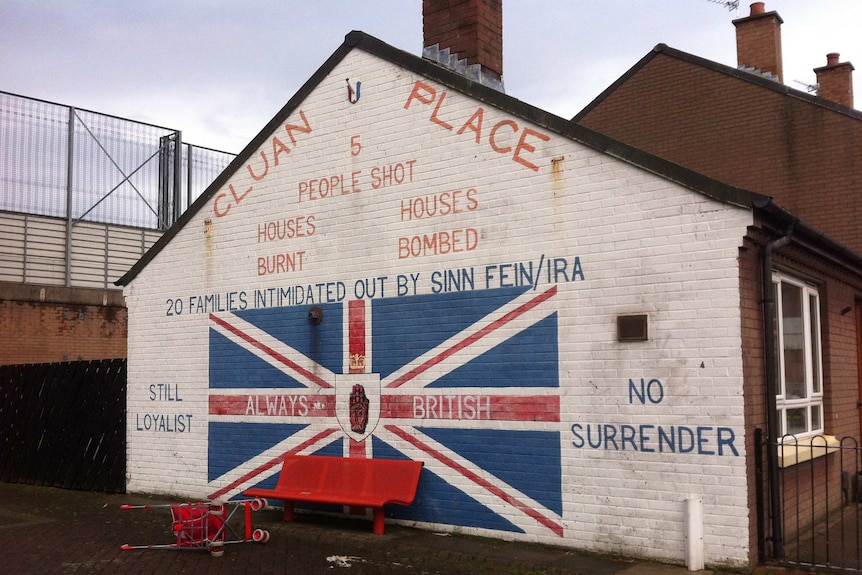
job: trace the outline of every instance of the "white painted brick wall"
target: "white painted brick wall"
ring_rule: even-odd
[[[458,472],[429,460],[425,467],[519,527],[524,533],[459,526],[466,532],[680,562],[684,559],[684,504],[688,495],[703,497],[706,562],[746,563],[748,556],[748,517],[745,467],[737,248],[752,217],[748,211],[727,206],[561,137],[357,50],[348,55],[286,121],[301,125],[300,109],[312,127],[312,134],[297,133],[295,146],[282,126],[272,134],[291,149],[274,165],[272,139],[261,145],[271,162],[265,178],[255,182],[245,165],[228,180],[238,195],[253,188],[238,204],[226,186],[202,208],[126,289],[129,316],[128,489],[187,497],[208,497],[221,483],[208,479],[208,458],[239,438],[210,437],[209,397],[209,335],[214,326],[207,313],[191,313],[190,296],[341,281],[350,289],[358,279],[420,273],[419,294],[431,293],[431,272],[552,258],[580,259],[585,279],[558,283],[553,301],[558,325],[559,387],[549,392],[559,397],[560,422],[536,427],[532,421],[484,422],[480,430],[551,430],[559,434],[563,515],[542,511],[563,527],[562,536],[529,519]],[[534,172],[488,146],[486,131],[480,144],[455,131],[481,106],[485,131],[503,119],[550,137],[526,157],[540,168]],[[737,455],[658,452],[657,425],[732,429]],[[478,249],[464,253],[399,259],[397,237],[464,228],[479,230]],[[469,187],[478,190],[478,210],[411,222],[401,221],[401,200]],[[572,425],[647,426],[655,451],[577,447]],[[361,170],[359,193],[298,202],[299,182]],[[291,240],[258,243],[257,224],[304,215],[315,217],[316,234]],[[274,253],[305,251],[303,270],[259,277],[256,258]],[[616,342],[616,317],[621,314],[648,314],[650,341],[637,343]],[[413,181],[373,190],[371,168],[415,160]],[[437,117],[456,127],[450,132],[430,119],[435,104],[405,103],[418,79],[447,95]],[[629,401],[629,381],[659,379],[664,394],[658,403]],[[352,106],[346,100],[345,78],[362,81],[361,100]],[[174,390],[177,401],[152,400],[149,386],[160,384]],[[185,430],[168,432],[152,422],[184,416]],[[237,473],[251,471],[272,452],[265,452],[239,466]],[[386,435],[393,448],[410,453],[410,442]],[[260,154],[246,162],[258,176],[265,171]],[[500,129],[500,145],[515,146],[510,130]],[[362,153],[351,157],[351,137],[359,136]],[[318,430],[337,423],[299,420]],[[270,421],[255,416],[235,416],[232,421]],[[447,529],[460,527],[427,520],[428,527]],[[409,420],[398,425],[421,437]],[[509,448],[490,444],[486,456]],[[230,200],[230,212],[219,218],[214,210],[224,210]],[[714,432],[704,448],[716,449]],[[496,389],[492,393],[511,396],[512,390]],[[536,294],[552,286],[543,279]],[[436,422],[442,429],[463,424]],[[501,332],[514,335],[515,322]]]

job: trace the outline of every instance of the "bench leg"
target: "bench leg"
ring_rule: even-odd
[[[284,512],[283,516],[285,522],[292,522],[294,518],[294,502],[290,500],[284,500]]]
[[[373,508],[373,531],[375,534],[382,535],[384,534],[385,520],[384,512],[382,507],[378,508]]]

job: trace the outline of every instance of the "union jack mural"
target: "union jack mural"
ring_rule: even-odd
[[[269,308],[210,315],[208,485],[212,497],[232,497],[253,486],[273,487],[285,453],[412,459],[425,461],[415,502],[410,506],[387,509],[387,516],[408,520],[516,532],[544,532],[563,537],[558,332],[554,285],[545,291],[522,287],[317,304],[323,318],[317,326],[308,321],[308,306]]]

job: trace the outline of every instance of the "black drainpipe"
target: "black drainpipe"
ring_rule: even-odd
[[[783,538],[781,517],[780,486],[778,472],[778,429],[776,396],[777,384],[777,368],[775,360],[777,343],[774,331],[776,308],[772,284],[773,253],[790,243],[793,232],[793,224],[791,224],[783,236],[767,244],[763,249],[762,268],[762,275],[765,345],[765,366],[767,418],[767,459],[772,527],[773,558],[779,560],[783,559]]]

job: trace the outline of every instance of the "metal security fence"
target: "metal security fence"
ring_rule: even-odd
[[[233,159],[235,154],[184,144],[179,131],[8,93],[0,92],[0,211],[66,218],[71,227],[80,222],[93,222],[158,230],[166,230]]]
[[[778,442],[771,442],[757,429],[755,436],[758,447],[756,461],[757,477],[761,478],[758,488],[760,547],[762,561],[839,573],[862,573],[862,450],[857,439],[850,437],[839,439],[823,435],[797,439],[789,435]],[[771,478],[765,467],[769,457],[776,457],[775,472]]]
[[[122,276],[232,161],[235,155],[183,143],[179,131],[12,94],[0,92],[0,231],[0,281],[111,289],[115,280]]]

